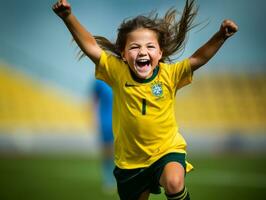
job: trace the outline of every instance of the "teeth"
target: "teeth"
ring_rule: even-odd
[[[149,62],[149,60],[147,59],[141,59],[137,60],[137,62]]]

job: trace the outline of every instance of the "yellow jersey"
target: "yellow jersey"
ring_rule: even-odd
[[[188,84],[192,81],[192,73],[188,59],[172,64],[161,63],[154,69],[152,77],[148,79],[140,79],[131,71],[129,67],[124,61],[113,55],[103,51],[101,55],[99,64],[96,67],[95,74],[96,78],[104,81],[112,87],[113,93],[113,127],[115,155],[115,163],[119,168],[128,169],[140,168],[149,166],[163,156],[171,152],[186,153],[186,142],[179,132],[175,117],[174,108],[175,96],[178,89]],[[187,165],[187,171],[191,170],[191,165]]]

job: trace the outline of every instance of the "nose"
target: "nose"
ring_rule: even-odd
[[[139,51],[139,56],[142,56],[147,55],[147,51],[146,48],[142,47],[141,47]]]

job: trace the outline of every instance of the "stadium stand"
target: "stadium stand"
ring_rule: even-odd
[[[205,74],[200,77],[196,77],[191,85],[179,91],[177,95],[176,112],[177,110],[177,120],[182,127],[186,127],[198,129],[221,129],[225,131],[237,130],[242,133],[251,132],[265,133],[265,129],[266,115],[265,111],[266,93],[265,85],[266,79],[265,73],[244,74],[236,73],[231,74],[227,73],[217,74]],[[0,133],[16,133],[22,130],[35,134],[42,133],[87,133],[89,129],[93,129],[93,118],[89,104],[75,101],[73,97],[53,88],[53,87],[37,81],[26,75],[14,69],[2,64],[0,68]]]
[[[266,112],[265,114],[266,91],[265,87],[266,83],[266,73],[256,73],[252,74],[236,73],[231,74],[227,73],[217,74],[205,74],[201,77],[197,77],[191,85],[189,89],[184,89],[177,97],[178,101],[176,106],[177,112],[177,120],[189,127],[208,129],[208,128],[215,129],[222,129],[230,131],[231,130],[238,130],[243,133],[250,132],[265,132]]]
[[[88,104],[76,102],[73,97],[63,92],[56,89],[48,84],[42,83],[25,74],[22,73],[6,65],[2,64],[0,67],[0,134],[15,133],[21,133],[23,132],[36,134],[41,133],[87,133],[90,127],[92,127],[91,118]]]

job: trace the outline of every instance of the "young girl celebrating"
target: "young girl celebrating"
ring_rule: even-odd
[[[160,193],[160,187],[164,188],[167,199],[178,199],[186,200],[190,199],[184,181],[185,173],[191,170],[192,166],[186,161],[186,142],[179,132],[174,113],[174,103],[177,90],[191,82],[193,72],[211,59],[227,39],[237,31],[237,26],[232,20],[224,20],[219,29],[210,40],[189,57],[180,62],[170,63],[170,56],[180,51],[184,46],[187,32],[191,29],[193,20],[196,14],[194,0],[187,0],[181,17],[179,21],[175,20],[175,10],[171,9],[160,19],[157,15],[141,16],[123,21],[118,30],[117,41],[113,43],[103,37],[93,36],[83,27],[72,13],[70,4],[65,0],[60,0],[53,7],[54,12],[62,19],[72,35],[74,39],[85,55],[89,57],[96,65],[95,76],[109,84],[113,91],[113,125],[115,152],[115,164],[114,175],[117,181],[117,186],[120,199],[125,200],[147,200],[150,193]]]

